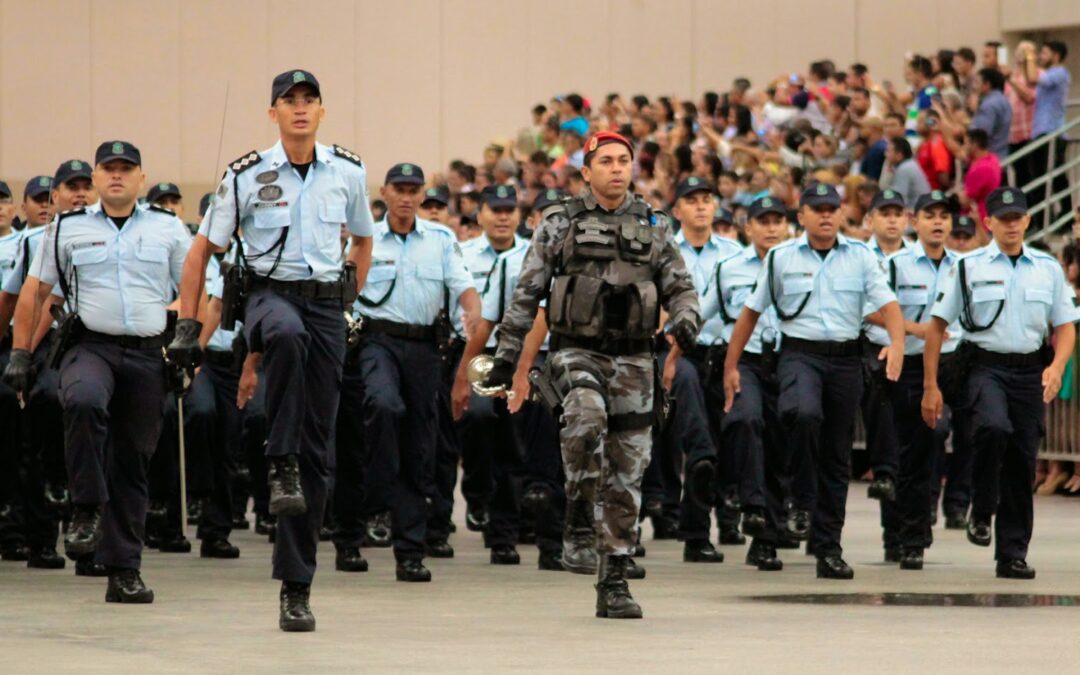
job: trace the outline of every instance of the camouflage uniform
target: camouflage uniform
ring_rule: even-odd
[[[547,311],[552,342],[549,375],[563,396],[561,442],[566,475],[568,501],[579,499],[593,501],[601,554],[628,555],[634,543],[642,476],[650,458],[650,431],[654,384],[650,334],[655,331],[645,296],[665,307],[674,322],[685,319],[701,326],[696,290],[673,240],[667,216],[654,212],[638,197],[631,194],[611,213],[600,207],[588,189],[581,196],[547,210],[524,260],[512,302],[498,328],[499,344],[495,360],[515,363],[541,300],[550,299]],[[560,324],[560,317],[573,313],[569,293],[566,307],[560,307],[559,280],[574,276],[574,294],[593,283],[598,314],[606,307],[603,292],[622,292],[633,285],[637,306],[622,318],[639,329],[626,340],[617,330],[605,330],[605,319],[582,327],[583,336]],[[590,244],[607,236],[605,255],[580,257],[574,253],[574,241]],[[577,312],[577,321],[590,320]],[[650,330],[646,337],[641,332],[642,326]]]

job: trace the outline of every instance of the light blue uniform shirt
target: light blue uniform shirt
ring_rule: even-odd
[[[989,245],[962,257],[974,323],[984,326],[992,320],[1002,301],[1004,306],[999,317],[987,331],[965,332],[964,339],[988,351],[1021,354],[1034,352],[1042,346],[1049,333],[1049,325],[1058,326],[1080,320],[1080,312],[1074,291],[1067,282],[1059,262],[1050,255],[1026,246],[1014,267],[1009,257],[1001,252],[993,240]],[[963,306],[960,284],[958,262],[950,271],[935,302],[932,314],[951,324],[960,317]]]
[[[304,180],[289,162],[280,141],[261,155],[259,161],[237,175],[230,166],[200,226],[199,232],[220,248],[228,246],[236,226],[236,203],[240,203],[239,224],[243,231],[247,265],[263,276],[275,268],[272,278],[284,281],[309,280],[332,283],[340,278],[343,262],[339,228],[344,223],[354,236],[370,236],[374,229],[368,201],[365,169],[326,146],[316,143],[313,161]],[[283,250],[279,245],[284,235]]]
[[[59,270],[63,270],[69,290],[74,297],[68,299],[88,329],[109,335],[154,336],[164,331],[166,323],[166,307],[173,299],[180,280],[184,261],[192,239],[187,227],[174,215],[139,204],[120,230],[105,214],[98,203],[63,217],[49,227],[30,269],[40,269],[40,282],[54,286],[59,284]],[[59,262],[55,258],[53,240],[59,235]]]
[[[496,252],[487,237],[483,236],[468,241],[462,248],[466,265],[472,276],[474,285],[481,297],[482,309],[482,317],[497,323],[501,318],[502,313],[509,304],[520,272],[520,267],[529,246],[528,241],[515,235],[513,244],[510,249],[502,252]],[[493,331],[485,346],[492,349],[497,347],[497,340]],[[500,306],[500,286],[503,287],[504,304]],[[456,318],[460,321],[460,309],[456,309]],[[506,267],[505,282],[501,271]],[[515,266],[514,270],[508,269],[511,265]]]
[[[4,281],[3,290],[16,295],[19,290],[9,291],[6,280],[11,277],[17,266],[21,268],[23,253],[23,241],[27,234],[28,230],[19,231],[13,230],[9,234],[0,238],[0,276]],[[44,227],[38,227],[28,231],[40,233]],[[19,285],[21,288],[21,271],[19,275]]]
[[[3,279],[2,290],[13,295],[18,295],[22,288],[27,273],[34,273],[39,270],[31,269],[31,263],[34,259],[38,248],[43,240],[47,225],[38,227],[24,229],[19,235],[16,257],[12,262],[10,268],[4,267],[5,272]],[[5,261],[6,250],[0,254],[0,262]],[[0,250],[4,247],[6,243],[5,239],[0,239]]]
[[[887,330],[883,327],[864,322],[863,326],[863,330],[868,340],[876,345],[883,346],[888,346],[891,342]],[[884,264],[889,256],[882,250],[875,237],[872,236],[867,244],[879,260]],[[901,238],[901,248],[897,253],[901,252],[910,248],[911,244],[908,240]],[[876,309],[867,308],[865,313],[870,314],[877,310]]]
[[[373,239],[372,264],[360,296],[371,302],[385,301],[375,308],[356,301],[359,314],[369,318],[416,325],[432,325],[444,304],[444,288],[449,289],[451,305],[455,304],[462,293],[473,287],[473,280],[465,265],[461,250],[449,229],[441,225],[417,218],[413,229],[403,240],[391,231],[386,219],[376,224]]]
[[[886,261],[887,273],[895,275],[894,290],[905,320],[923,324],[930,320],[935,298],[947,284],[947,278],[959,255],[947,249],[939,265],[935,266],[920,243],[916,243],[890,256]],[[948,327],[949,338],[942,345],[941,353],[952,353],[958,345],[962,332],[959,321],[954,321]],[[924,340],[908,334],[905,339],[905,354],[920,354],[924,352]]]
[[[860,331],[863,317],[896,299],[888,284],[882,264],[865,243],[838,235],[836,244],[823,259],[810,245],[806,233],[797,238],[781,243],[770,250],[753,291],[744,305],[760,314],[773,305],[771,295],[775,296],[783,314],[794,314],[809,293],[806,305],[797,317],[786,320],[779,318],[783,335],[807,340],[843,342],[856,339]],[[769,257],[773,259],[773,273],[771,281],[768,272]]]
[[[687,269],[691,276],[700,301],[704,296],[713,282],[715,268],[717,263],[742,251],[743,247],[735,241],[712,234],[700,252],[687,242],[683,231],[681,229],[674,237]],[[698,344],[711,345],[720,342],[724,324],[718,315],[711,319],[705,320],[698,335]]]
[[[763,261],[758,257],[756,249],[751,245],[734,255],[718,263],[720,284],[718,288],[715,272],[714,278],[702,301],[702,317],[707,326],[719,318],[722,327],[721,340],[726,343],[730,342],[735,322],[745,302],[750,295],[762,269]],[[761,314],[745,350],[758,355],[762,352],[762,339],[773,341],[779,349],[779,322],[773,307]],[[724,303],[723,307],[731,321],[727,324],[723,322],[719,304],[722,297]]]

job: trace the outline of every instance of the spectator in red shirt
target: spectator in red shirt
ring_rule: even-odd
[[[986,130],[973,128],[968,130],[966,144],[969,166],[964,178],[964,189],[959,195],[962,204],[970,213],[977,209],[983,234],[986,232],[986,200],[990,193],[999,187],[1002,181],[1002,173],[1000,163],[996,155],[989,151],[989,137]]]
[[[920,112],[917,122],[917,132],[922,139],[917,151],[916,160],[926,177],[932,190],[948,190],[952,187],[954,168],[953,156],[948,149],[941,131],[941,120],[939,114],[931,109]]]

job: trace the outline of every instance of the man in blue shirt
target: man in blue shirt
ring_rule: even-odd
[[[994,518],[996,573],[1000,578],[1033,579],[1036,571],[1025,562],[1033,528],[1032,485],[1038,448],[1043,434],[1045,407],[1060,391],[1064,369],[1073,352],[1080,310],[1072,287],[1066,281],[1061,265],[1052,255],[1024,246],[1024,235],[1030,223],[1025,195],[1014,187],[997,188],[987,199],[988,223],[994,239],[989,245],[960,259],[936,298],[932,313],[933,320],[925,335],[922,417],[928,427],[935,428],[943,412],[943,393],[938,383],[939,360],[947,325],[960,320],[972,362],[966,388],[972,415],[975,454],[975,487],[967,538],[976,545],[989,546],[992,538],[990,526]],[[1047,343],[1053,326],[1052,348]]]
[[[1036,140],[1061,128],[1066,123],[1066,104],[1071,82],[1070,74],[1063,64],[1068,52],[1066,44],[1059,41],[1049,41],[1041,47],[1038,59],[1042,72],[1036,67],[1032,58],[1028,59],[1027,77],[1029,82],[1036,84],[1035,106],[1032,123],[1032,139]],[[1039,176],[1047,170],[1050,146],[1045,144],[1031,153],[1030,164]],[[1053,169],[1064,163],[1067,143],[1060,137],[1054,144]],[[1053,189],[1055,193],[1068,189],[1067,171],[1052,178]],[[1072,209],[1071,195],[1066,193],[1060,204],[1060,213],[1069,213]],[[1036,226],[1041,226],[1044,214],[1040,213],[1037,217]]]
[[[891,340],[885,354],[887,379],[894,382],[900,375],[903,353],[903,321],[881,264],[867,245],[839,235],[840,197],[830,185],[809,185],[800,198],[799,220],[806,233],[770,250],[759,277],[736,322],[724,364],[725,410],[730,410],[740,389],[739,360],[762,313],[774,306],[780,322],[782,351],[778,363],[780,415],[795,453],[806,453],[816,464],[818,490],[808,545],[817,557],[817,574],[819,578],[850,579],[855,575],[843,558],[840,537],[844,522],[855,412],[862,390],[859,335],[864,315],[880,310]]]
[[[1012,118],[1012,108],[1004,92],[1005,79],[1001,72],[995,68],[982,68],[978,74],[980,93],[980,101],[979,106],[971,122],[970,127],[986,130],[989,138],[989,149],[1002,161],[1008,156],[1008,141]]]
[[[60,393],[63,404],[67,462],[74,516],[64,543],[68,557],[76,560],[96,550],[97,560],[108,568],[107,602],[152,603],[153,596],[140,577],[143,528],[147,509],[147,463],[160,434],[166,382],[160,353],[170,337],[166,308],[173,296],[190,243],[190,233],[171,212],[138,205],[137,198],[145,179],[138,149],[122,140],[103,143],[96,152],[93,179],[100,196],[100,203],[62,214],[47,232],[30,269],[41,271],[25,284],[16,308],[12,358],[3,378],[26,396],[33,386],[32,339],[44,303],[58,282],[74,317],[64,324],[75,331],[70,345],[60,362]]]
[[[273,78],[269,119],[279,127],[280,141],[262,154],[252,151],[229,165],[185,264],[177,338],[170,348],[170,358],[184,368],[200,363],[199,335],[202,327],[194,318],[203,294],[206,267],[212,253],[225,250],[241,227],[244,235],[239,251],[237,282],[245,297],[241,304],[248,354],[237,397],[242,404],[254,397],[257,365],[263,364],[267,385],[270,512],[278,516],[272,575],[282,581],[279,626],[285,631],[311,631],[316,625],[308,601],[327,494],[328,470],[345,348],[346,329],[342,307],[350,303],[368,273],[373,226],[367,198],[366,172],[358,156],[342,147],[317,144],[315,136],[324,113],[319,82],[310,72],[292,69]],[[347,264],[343,270],[340,225],[346,224],[352,239]],[[233,329],[237,309],[230,302],[222,328]]]

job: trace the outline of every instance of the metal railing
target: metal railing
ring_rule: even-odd
[[[1063,211],[1054,219],[1053,208],[1061,204],[1066,197],[1080,195],[1080,181],[1069,180],[1069,173],[1075,169],[1080,170],[1080,152],[1074,152],[1071,158],[1069,151],[1080,138],[1071,138],[1067,135],[1071,130],[1080,128],[1080,115],[1076,115],[1054,132],[1041,137],[1006,158],[1002,163],[1003,170],[1007,172],[1009,183],[1015,185],[1015,162],[1041,149],[1046,148],[1047,163],[1045,172],[1019,188],[1030,196],[1034,190],[1043,186],[1043,199],[1033,204],[1029,204],[1029,214],[1036,215],[1044,212],[1045,226],[1032,233],[1026,238],[1027,242],[1039,241],[1058,234],[1074,217],[1073,212]],[[1060,176],[1065,176],[1067,184],[1062,190],[1054,191],[1054,181]],[[1059,144],[1065,144],[1064,162],[1055,165]],[[1067,101],[1067,109],[1080,105],[1080,98]]]

